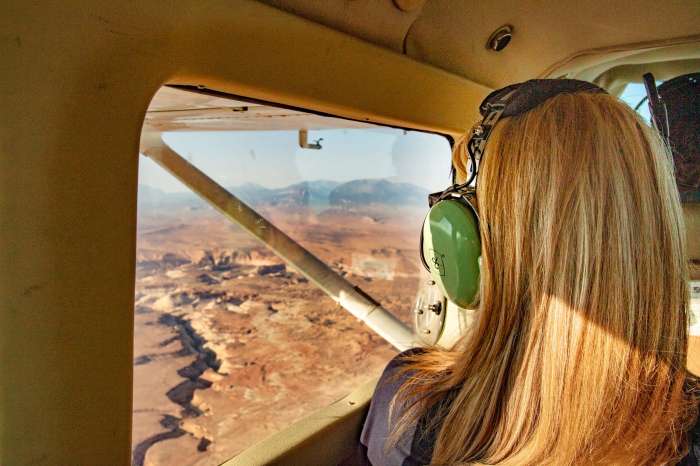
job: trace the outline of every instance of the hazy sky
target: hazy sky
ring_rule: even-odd
[[[633,108],[635,108],[646,95],[645,85],[641,83],[630,83],[625,88],[620,98]],[[650,114],[647,102],[643,102],[638,112],[648,123],[650,120]],[[657,85],[661,83],[661,81],[657,81]]]
[[[164,133],[163,140],[173,149],[224,186],[234,186],[246,183],[254,183],[273,188],[286,186],[298,182],[324,179],[341,182],[367,178],[387,178],[393,181],[409,182],[434,191],[442,189],[449,184],[450,155],[451,151],[447,139],[438,135],[385,128],[340,129],[309,131],[309,143],[323,137],[321,150],[301,149],[298,144],[298,131],[234,131],[180,132]],[[187,192],[187,188],[146,157],[141,156],[138,182],[170,192]]]

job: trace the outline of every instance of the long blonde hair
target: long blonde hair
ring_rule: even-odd
[[[468,337],[451,351],[435,349],[408,358],[404,370],[411,374],[393,400],[403,409],[391,442],[431,407],[441,414],[432,459],[434,465],[475,464],[501,465],[664,464],[676,462],[688,451],[686,432],[696,416],[697,404],[686,368],[688,309],[688,281],[683,219],[669,155],[657,136],[632,110],[611,95],[578,93],[558,95],[527,113],[500,121],[491,135],[479,176],[477,193],[481,224],[482,258],[480,319]],[[460,173],[464,172],[462,156],[454,161]],[[450,392],[452,403],[442,402]]]

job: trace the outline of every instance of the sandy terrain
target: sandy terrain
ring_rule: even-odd
[[[178,211],[160,215],[139,214],[135,328],[133,465],[217,465],[241,450],[348,393],[363,381],[377,376],[396,351],[256,241],[209,209]],[[417,255],[417,233],[422,213],[418,209],[374,208],[361,212],[331,209],[316,214],[309,210],[262,208],[264,215],[408,323],[421,274]]]

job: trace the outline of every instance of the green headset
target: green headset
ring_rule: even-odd
[[[557,94],[581,92],[606,93],[603,89],[588,82],[569,79],[536,79],[513,85],[494,91],[486,97],[480,106],[481,122],[473,128],[466,146],[470,163],[470,177],[464,184],[454,184],[442,191],[429,195],[429,211],[425,218],[421,232],[419,253],[423,264],[440,290],[451,301],[461,308],[474,307],[478,302],[480,283],[481,242],[480,238],[479,215],[476,199],[476,186],[478,167],[483,161],[485,145],[493,128],[501,118],[523,114]]]

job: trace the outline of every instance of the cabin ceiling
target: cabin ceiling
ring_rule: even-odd
[[[506,0],[495,2],[472,0],[259,0],[278,8],[384,47],[493,88],[517,81],[538,77],[557,75],[558,66],[583,53],[609,51],[619,53],[621,49],[649,49],[677,44],[695,44],[693,58],[700,58],[700,0],[653,1],[647,0],[633,1],[582,0],[568,1]],[[513,40],[501,53],[487,49],[486,44],[493,31],[506,24],[513,26]],[[570,65],[565,71],[572,76]],[[610,68],[617,65],[611,61]]]

